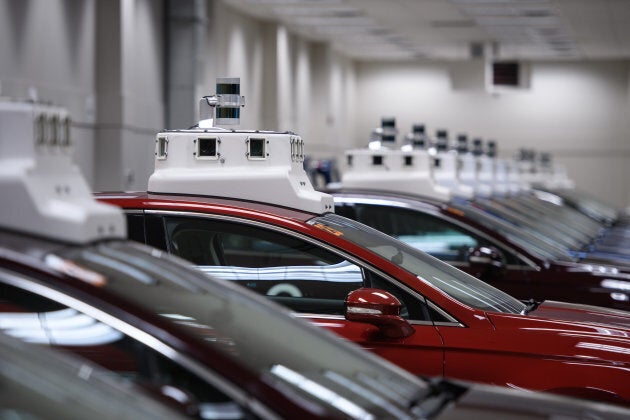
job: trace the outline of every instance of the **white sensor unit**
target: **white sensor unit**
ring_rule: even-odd
[[[346,156],[348,169],[342,174],[342,187],[353,188],[376,189],[424,196],[441,200],[449,200],[451,196],[450,190],[435,183],[431,173],[431,157],[426,150],[415,149],[406,151],[383,148],[374,150],[368,149],[358,149],[346,151]]]
[[[0,193],[2,200],[0,207],[0,227],[74,243],[84,243],[100,239],[126,237],[126,223],[120,210],[112,206],[96,202],[82,174],[71,158],[70,120],[66,111],[61,108],[41,104],[7,101],[0,101]]]
[[[487,198],[491,197],[494,192],[493,187],[495,180],[495,172],[494,159],[486,155],[477,156],[478,162],[478,166],[476,194],[480,197]]]
[[[165,131],[157,134],[155,150],[155,169],[148,182],[148,192],[159,194],[184,194],[230,198],[273,204],[319,214],[334,212],[333,196],[315,190],[304,168],[304,142],[299,136],[289,132],[280,132],[252,130],[230,130],[211,126],[215,116],[217,124],[239,124],[240,109],[245,103],[244,97],[240,96],[240,78],[218,78],[216,86],[217,94],[202,98],[200,105],[200,119],[197,129]]]
[[[437,185],[450,191],[452,196],[468,199],[474,198],[476,190],[474,186],[460,182],[459,173],[459,167],[458,154],[456,150],[449,150],[447,151],[441,151],[437,152],[433,160],[433,176]]]
[[[149,193],[184,194],[224,197],[269,203],[319,214],[335,211],[332,196],[315,190],[303,167],[304,157],[304,141],[297,135],[287,132],[232,130],[213,128],[169,131],[159,133],[156,139],[155,170],[149,179],[148,188]]]

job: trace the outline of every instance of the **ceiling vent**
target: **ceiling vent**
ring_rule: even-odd
[[[505,92],[527,89],[529,86],[529,73],[527,64],[519,61],[509,60],[488,60],[486,66],[486,90],[492,93]]]
[[[494,61],[492,64],[492,83],[494,86],[515,87],[520,87],[520,67],[519,62],[513,61]]]

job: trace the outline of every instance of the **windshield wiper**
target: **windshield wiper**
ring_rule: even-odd
[[[539,301],[535,301],[533,298],[523,302],[526,306],[526,307],[522,312],[523,315],[525,315],[536,309],[542,302],[543,301],[537,302]]]

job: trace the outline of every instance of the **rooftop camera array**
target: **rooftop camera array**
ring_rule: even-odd
[[[268,202],[287,207],[318,213],[334,211],[332,196],[314,190],[303,166],[305,156],[303,139],[291,132],[228,129],[215,127],[214,124],[239,124],[240,108],[246,103],[240,93],[240,83],[238,78],[222,78],[217,82],[217,94],[202,98],[200,105],[200,121],[196,127],[186,130],[169,130],[158,133],[156,137],[155,162],[155,172],[149,177],[148,191],[157,194],[190,194],[236,198],[259,202]]]
[[[386,141],[374,136],[383,135],[387,128],[396,127],[390,116],[382,121],[381,128],[374,130],[367,149],[354,149],[346,152],[347,169],[342,176],[342,185],[351,188],[374,188],[416,194],[443,199],[458,197],[469,199],[477,196],[484,197],[513,194],[523,190],[528,190],[531,183],[553,182],[555,186],[566,186],[571,184],[565,174],[553,165],[549,154],[541,154],[538,159],[532,150],[521,150],[516,164],[498,157],[497,144],[493,139],[484,143],[480,138],[472,138],[472,147],[466,134],[458,134],[455,144],[451,144],[447,129],[437,129],[433,140],[425,135],[425,126],[421,124],[414,125],[411,132],[404,137],[403,144],[398,148],[390,135]]]
[[[72,148],[70,136],[70,117],[65,109],[41,103],[0,100],[0,192],[5,199],[0,207],[0,225],[9,229],[19,229],[36,235],[59,239],[72,243],[80,243],[103,238],[126,238],[126,225],[122,213],[116,208],[97,202],[93,199],[91,191],[79,169],[72,161]]]

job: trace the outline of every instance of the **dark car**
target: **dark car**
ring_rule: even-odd
[[[183,410],[203,418],[283,417],[287,418],[392,417],[420,415],[423,398],[430,394],[432,387],[337,339],[307,324],[294,319],[286,312],[257,296],[251,296],[238,286],[219,281],[212,281],[186,263],[155,250],[132,242],[113,240],[75,246],[4,231],[0,234],[0,294],[3,304],[0,310],[0,330],[30,342],[64,348],[142,385],[175,398]]]
[[[406,194],[363,189],[339,189],[330,191],[335,198],[336,213],[357,220],[403,241],[467,272],[520,299],[548,300],[558,300],[602,306],[626,310],[630,309],[630,274],[624,268],[592,262],[580,262],[561,248],[554,246],[536,235],[491,216],[467,203],[447,202]]]
[[[0,419],[88,419],[109,420],[114,418],[131,420],[140,419],[153,420],[157,418],[179,419],[190,418],[181,415],[176,411],[150,397],[141,389],[129,381],[103,370],[86,360],[27,343],[0,333]]]

